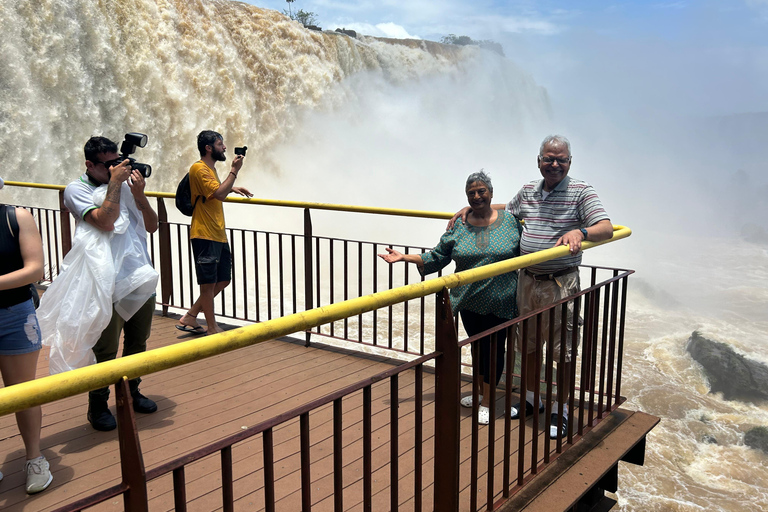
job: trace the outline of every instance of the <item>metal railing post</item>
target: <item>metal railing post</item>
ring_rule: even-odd
[[[67,255],[72,245],[70,219],[68,207],[65,206],[63,197],[64,193],[63,190],[58,192],[59,200],[61,231],[62,258]]]
[[[311,216],[309,208],[304,208],[304,255],[305,305],[305,312],[313,309],[313,277],[312,236],[312,225]],[[305,332],[305,346],[309,348],[311,335],[311,328]]]
[[[167,211],[164,202],[162,198],[158,198],[159,239],[160,261],[161,291],[162,316],[167,316],[168,309],[173,293],[173,274],[171,252],[171,247],[170,226],[168,223]]]
[[[435,396],[434,479],[434,510],[441,512],[455,511],[459,510],[459,406],[460,384],[459,376],[460,366],[460,358],[457,335],[450,304],[448,290],[444,288],[436,297],[436,321],[435,334],[436,350],[442,354],[435,360]]]
[[[131,395],[127,378],[123,377],[120,381],[115,384],[116,393],[118,433],[122,479],[128,490],[123,494],[125,511],[138,512],[148,512],[148,498],[146,480],[146,473],[143,460],[138,433],[136,426]]]

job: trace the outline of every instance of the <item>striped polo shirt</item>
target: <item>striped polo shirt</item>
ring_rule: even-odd
[[[525,185],[505,208],[518,218],[525,221],[520,242],[520,254],[524,255],[553,247],[559,238],[572,229],[586,228],[609,218],[598,196],[592,186],[585,182],[566,176],[551,192],[544,200],[542,194],[544,179],[535,180]],[[530,271],[537,273],[550,273],[581,264],[582,255],[581,251],[577,254],[559,258],[529,267]]]

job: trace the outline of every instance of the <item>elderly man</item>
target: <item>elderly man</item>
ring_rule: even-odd
[[[595,242],[612,238],[613,227],[594,189],[587,183],[568,176],[572,159],[569,141],[564,136],[554,135],[545,138],[541,145],[537,165],[543,178],[526,184],[507,205],[494,204],[493,208],[506,210],[525,222],[520,244],[521,255],[563,245],[569,246],[569,255],[532,266],[521,270],[518,283],[517,300],[520,316],[548,306],[580,290],[578,266],[581,262],[581,245],[584,240]],[[537,339],[535,325],[529,325],[527,331],[527,345],[526,414],[533,414],[534,389],[538,384],[541,362],[530,354],[535,354],[537,343],[544,343],[549,334],[549,314],[542,315],[541,338]],[[568,407],[563,403],[563,417],[560,423],[557,413],[558,405],[555,401],[550,422],[550,437],[554,439],[565,434],[568,422]],[[557,385],[566,393],[563,400],[567,401],[571,363],[576,354],[570,354],[570,345],[566,347],[565,364],[557,371]],[[558,311],[555,317],[555,331],[553,353],[553,361],[560,361],[560,345],[562,321]],[[572,308],[571,304],[566,322],[567,340],[570,340],[574,322]],[[518,402],[511,410],[512,418],[518,418],[521,406]],[[517,349],[521,350],[521,332],[519,332]],[[466,215],[467,207],[455,217]],[[545,410],[543,404],[539,403],[539,411]]]

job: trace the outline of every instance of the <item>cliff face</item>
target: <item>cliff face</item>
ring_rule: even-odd
[[[422,41],[385,40],[362,36],[356,38],[308,30],[280,13],[237,2],[218,0],[137,0],[129,3],[110,0],[0,0],[0,21],[5,33],[0,42],[0,159],[9,180],[33,173],[32,180],[61,183],[71,180],[71,165],[82,165],[82,145],[89,136],[103,134],[116,139],[129,130],[147,133],[151,141],[137,158],[154,164],[161,172],[152,183],[165,179],[161,169],[173,168],[172,184],[182,172],[176,169],[178,157],[196,153],[194,137],[202,129],[218,129],[234,144],[248,143],[255,158],[290,137],[304,111],[354,103],[366,87],[344,87],[351,78],[367,75],[397,86],[441,74],[460,74],[466,62],[484,58],[482,50]],[[520,108],[529,109],[537,115],[548,116],[549,104],[545,91],[509,62],[514,92],[524,98]]]

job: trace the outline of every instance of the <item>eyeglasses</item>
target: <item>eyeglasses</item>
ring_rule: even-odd
[[[121,163],[123,159],[117,158],[119,159],[116,159],[104,162],[99,161],[95,163],[97,163],[102,165],[108,170],[112,167],[117,165]]]
[[[571,159],[571,157],[563,158],[555,158],[549,157],[539,156],[540,161],[543,163],[547,164],[551,164],[555,162],[555,161],[560,165],[565,165],[570,163]]]

